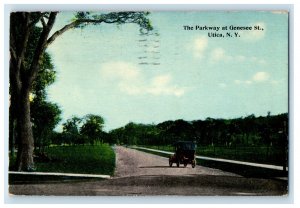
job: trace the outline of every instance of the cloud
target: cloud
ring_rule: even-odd
[[[213,50],[211,54],[211,58],[216,61],[224,59],[226,57],[225,54],[225,50],[222,48],[217,48]]]
[[[270,76],[267,72],[257,72],[257,73],[253,75],[252,80],[258,82],[263,82],[268,80]]]
[[[264,38],[266,31],[267,28],[265,23],[263,22],[255,22],[257,23],[253,23],[249,25],[252,26],[252,30],[250,31],[242,31],[240,32],[241,38],[242,39],[246,41],[256,41],[261,39]],[[262,29],[259,30],[254,30],[254,27],[258,27]]]
[[[210,55],[210,60],[214,62],[219,61],[230,61],[234,59],[235,58],[227,54],[225,50],[222,48],[221,47],[213,49]]]
[[[203,58],[204,54],[204,52],[206,49],[208,45],[208,38],[204,36],[200,36],[195,39],[194,38],[193,45],[194,56],[198,58]]]
[[[246,80],[234,80],[234,83],[238,85],[244,84],[245,85],[250,85],[254,83],[259,83],[268,82],[270,78],[270,74],[266,72],[261,71],[256,73],[250,78],[252,79]],[[275,84],[273,83],[278,83],[274,80],[273,79],[270,83]]]
[[[168,75],[163,75],[157,76],[152,79],[150,84],[146,90],[149,94],[156,95],[162,95],[160,94],[169,95],[174,95],[178,97],[183,95],[185,91],[183,88],[180,88],[171,84],[171,75],[167,74]]]
[[[100,70],[100,75],[107,79],[111,82],[112,81],[116,82],[116,85],[120,91],[129,95],[137,95],[148,94],[157,96],[162,95],[169,95],[178,97],[182,96],[185,92],[185,88],[176,86],[172,82],[172,76],[169,74],[165,74],[157,75],[153,77],[146,77],[139,68],[135,65],[130,63],[124,62],[111,62],[103,64]]]
[[[113,79],[132,80],[136,80],[140,78],[140,73],[138,69],[135,65],[125,62],[108,62],[110,63],[106,63],[102,64],[102,67],[100,72],[102,76],[109,79]]]
[[[228,61],[241,62],[252,62],[257,63],[261,65],[265,65],[267,63],[264,59],[253,56],[252,57],[248,57],[241,55],[228,55],[228,54],[223,48],[219,47],[214,49],[213,49],[210,54],[210,60],[212,63],[221,61],[230,62]]]

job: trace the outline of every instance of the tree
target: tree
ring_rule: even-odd
[[[124,130],[125,128],[123,127],[119,127],[121,128],[114,129],[109,132],[109,136],[111,140],[111,143],[122,144],[126,143],[125,142]]]
[[[81,126],[80,131],[81,135],[86,136],[88,139],[90,144],[94,144],[95,142],[96,141],[101,139],[101,135],[102,137],[104,134],[104,132],[102,131],[104,123],[104,119],[100,116],[91,114],[85,116],[85,123]]]
[[[43,55],[40,66],[39,65],[40,69],[34,82],[33,82],[31,94],[33,98],[30,100],[31,118],[32,126],[33,130],[34,140],[35,147],[38,147],[39,152],[43,152],[45,145],[48,145],[51,141],[53,130],[58,123],[59,123],[61,119],[60,117],[61,111],[58,105],[54,103],[47,101],[47,97],[46,88],[54,82],[56,77],[56,71],[54,71],[54,68],[50,54],[49,55],[46,51]],[[28,49],[26,57],[28,60],[33,54],[33,50],[37,43],[37,38],[41,33],[41,28],[37,27],[34,27],[34,31],[35,31],[30,39],[30,46]]]
[[[76,116],[71,117],[73,118],[67,120],[66,122],[62,124],[63,128],[63,133],[64,143],[71,144],[73,144],[82,143],[79,141],[81,137],[80,132],[80,126],[79,126],[82,121],[82,119]]]
[[[49,144],[50,142],[50,137],[52,132],[56,125],[60,122],[61,118],[60,117],[61,111],[58,106],[58,105],[53,103],[42,100],[36,99],[35,98],[31,104],[31,115],[33,126],[33,131],[35,143],[35,147],[38,147],[40,152],[43,152],[45,145]]]
[[[53,66],[50,55],[46,51],[41,58],[41,62],[39,66],[40,69],[35,80],[32,85],[32,89],[31,94],[35,101],[40,101],[34,103],[36,104],[46,100],[46,87],[54,82],[56,73]],[[16,102],[14,102],[13,89],[12,82],[10,85],[11,103],[9,110],[10,111],[9,118],[9,139],[10,145],[11,159],[15,157],[14,153],[14,149],[16,142],[18,144],[16,136],[17,134],[15,130],[17,126],[16,121],[16,117],[18,108],[16,106]],[[32,32],[28,40],[28,45],[24,55],[24,63],[30,63],[34,54],[34,50],[37,44],[38,38],[42,32],[41,28],[35,26],[32,28]],[[38,110],[38,105],[35,105],[36,110]],[[33,122],[33,125],[39,124]]]
[[[152,30],[152,27],[147,16],[148,12],[114,12],[99,14],[94,14],[87,12],[78,12],[75,16],[74,20],[57,31],[51,33],[58,12],[13,12],[10,16],[10,63],[9,67],[10,71],[10,85],[11,105],[10,112],[14,112],[13,118],[16,120],[16,134],[18,137],[18,150],[16,167],[18,171],[29,171],[34,169],[33,153],[34,145],[30,112],[30,102],[29,97],[33,84],[37,77],[43,57],[48,46],[65,32],[73,28],[82,28],[90,24],[98,25],[103,23],[112,24],[117,24],[134,23],[140,26],[140,32]],[[37,44],[32,48],[30,47],[30,39],[33,35],[38,24],[41,24],[41,32],[37,38]],[[26,53],[30,48],[32,50],[32,56],[28,57]]]

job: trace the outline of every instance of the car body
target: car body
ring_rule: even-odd
[[[180,165],[180,164],[184,164],[184,168],[185,166],[186,168],[187,164],[191,164],[193,168],[195,167],[196,163],[196,158],[195,154],[196,150],[196,145],[194,142],[190,141],[178,141],[173,144],[175,151],[174,155],[170,156],[169,159],[169,166],[172,167],[173,163],[177,163],[176,164],[178,168]]]

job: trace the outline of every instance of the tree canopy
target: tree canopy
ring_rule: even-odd
[[[264,117],[255,117],[253,114],[244,118],[226,119],[217,119],[209,118],[202,120],[186,121],[181,119],[173,121],[167,121],[157,124],[138,124],[131,122],[124,126],[110,131],[110,135],[112,140],[120,144],[137,145],[170,145],[179,140],[187,140],[196,142],[200,146],[223,146],[227,147],[239,145],[246,146],[254,146],[258,145],[271,146],[273,145],[280,146],[286,141],[287,131],[288,116],[286,113],[277,115]]]
[[[90,143],[92,144],[97,141],[101,140],[101,135],[102,137],[103,131],[104,120],[101,116],[90,114],[85,116],[85,123],[81,126],[80,131],[81,134],[87,138],[88,138]]]
[[[16,123],[15,128],[10,127],[10,140],[12,140],[12,130],[16,132],[18,144],[18,152],[16,169],[20,171],[29,171],[34,169],[33,153],[34,147],[34,140],[31,123],[30,102],[30,94],[34,91],[42,96],[45,88],[43,86],[53,81],[51,71],[46,71],[52,67],[47,65],[49,57],[46,52],[47,47],[66,31],[75,28],[83,28],[87,25],[112,24],[126,24],[130,23],[137,24],[140,28],[140,32],[144,33],[152,29],[151,23],[147,16],[149,12],[107,12],[101,13],[79,12],[76,13],[71,23],[67,24],[57,31],[52,31],[58,12],[12,12],[10,16],[10,41],[9,45],[10,51],[10,93],[11,97],[10,114],[10,119],[11,123]],[[47,79],[41,77],[47,73]],[[46,73],[40,73],[45,69]]]

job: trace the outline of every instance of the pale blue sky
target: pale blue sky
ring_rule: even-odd
[[[219,118],[232,118],[250,115],[266,115],[269,110],[273,114],[284,113],[288,111],[288,14],[283,12],[244,12],[152,12],[149,17],[159,35],[140,36],[137,25],[129,24],[120,26],[108,25],[90,26],[82,30],[78,29],[69,31],[55,41],[48,49],[52,56],[57,74],[57,80],[48,90],[49,100],[58,103],[62,109],[64,121],[73,115],[82,116],[89,113],[98,114],[104,117],[106,131],[124,125],[131,121],[139,123],[157,123],[167,120],[183,119],[188,120],[204,119],[208,117]],[[250,26],[259,25],[265,29],[261,31],[239,32],[241,37],[237,38],[209,38],[206,31],[188,31],[183,29],[183,25],[216,26]],[[59,28],[70,21],[73,13],[60,13],[56,22],[55,29]],[[149,64],[138,64],[142,62]]]

